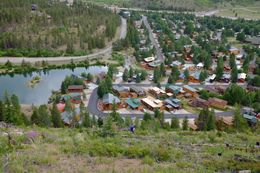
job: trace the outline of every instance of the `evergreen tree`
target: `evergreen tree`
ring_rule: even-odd
[[[103,126],[103,119],[100,117],[98,117],[97,123],[99,128]]]
[[[132,67],[130,65],[129,74],[129,78],[133,78],[134,72]]]
[[[143,71],[142,69],[140,77],[142,81],[146,79],[147,75],[147,73],[144,69]]]
[[[215,130],[216,128],[216,122],[215,113],[213,109],[209,112],[209,114],[207,122],[207,130],[211,131],[209,130]]]
[[[241,109],[239,105],[236,105],[235,108],[233,120],[233,124],[234,128],[238,131],[241,131],[242,132],[247,130],[248,128],[248,124],[246,120],[241,113]]]
[[[190,77],[189,72],[189,70],[187,69],[185,69],[184,73],[185,79],[185,83],[188,83],[189,81],[189,75]]]
[[[59,111],[57,108],[57,107],[54,103],[51,110],[51,117],[53,118],[51,118],[53,126],[53,127],[58,128],[62,127],[63,125],[60,112]]]
[[[93,80],[93,74],[92,76],[89,72],[87,75],[87,80],[92,82]]]
[[[83,126],[87,128],[90,128],[91,126],[91,121],[88,111],[84,111],[83,113],[84,117]]]
[[[146,112],[145,114],[144,112],[143,121],[147,121],[152,120],[152,118],[150,114]]]
[[[223,58],[219,58],[218,61],[216,69],[216,80],[220,80],[222,78],[223,74],[224,67],[223,64]]]
[[[139,128],[140,124],[140,120],[137,116],[134,121],[134,124],[136,128]]]
[[[168,84],[172,84],[173,82],[173,77],[170,75],[168,78]]]
[[[199,78],[200,82],[204,82],[206,78],[206,71],[202,70],[204,71],[201,71]]]
[[[35,107],[33,107],[33,112],[31,118],[31,123],[37,125],[39,125],[40,121],[39,120],[39,112],[37,108]]]
[[[165,77],[166,76],[166,72],[165,65],[166,64],[162,63],[160,65],[160,72],[161,76]]]
[[[185,117],[182,124],[182,129],[184,130],[188,130],[188,119],[189,118]]]
[[[235,67],[236,65],[235,59],[235,55],[233,54],[231,54],[230,57],[229,64],[231,68]]]
[[[141,81],[141,79],[139,73],[136,75],[136,83],[140,83]]]
[[[49,108],[45,105],[40,105],[39,110],[38,108],[38,112],[39,124],[37,125],[44,127],[50,127],[51,125],[51,119],[48,109]]]
[[[238,72],[236,64],[232,69],[231,74],[231,79],[232,83],[236,83],[238,79]]]
[[[174,83],[179,79],[180,73],[180,72],[177,66],[173,66],[172,69],[171,74],[173,79],[173,83]]]
[[[180,127],[179,119],[177,117],[173,117],[171,120],[171,128],[174,129],[179,129]]]
[[[127,116],[125,119],[125,125],[126,127],[130,127],[133,123],[131,117],[132,116]]]
[[[122,77],[124,82],[127,82],[129,77],[128,69],[125,69],[123,73],[123,76]]]
[[[95,115],[92,116],[92,122],[91,120],[92,127],[96,127],[97,125],[97,120]]]

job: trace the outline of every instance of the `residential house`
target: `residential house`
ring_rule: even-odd
[[[196,72],[190,74],[189,79],[190,82],[194,83],[198,83],[201,81],[199,79],[201,71],[200,73],[200,71],[196,71]]]
[[[229,50],[230,55],[231,54],[237,55],[241,52],[240,51],[239,49],[235,47],[231,47]]]
[[[207,108],[209,107],[209,102],[206,100],[202,99],[198,97],[196,98],[194,98],[190,103],[190,105],[194,107]]]
[[[137,94],[137,96],[141,97],[146,95],[146,91],[141,87],[135,86],[131,86],[130,88],[130,92]]]
[[[129,98],[125,101],[129,108],[133,109],[134,110],[142,110],[143,108],[143,106],[140,100],[141,99],[135,98]]]
[[[130,88],[119,85],[114,85],[112,88],[113,92],[119,97],[121,97],[125,98],[129,96],[129,89]]]
[[[220,109],[225,109],[227,105],[228,102],[224,100],[217,98],[209,98],[208,101],[211,107],[217,108]]]
[[[119,109],[121,106],[121,102],[119,98],[110,93],[109,93],[105,95],[104,94],[102,101],[102,106],[103,110],[111,110],[113,108],[113,104],[116,104]]]
[[[198,97],[197,90],[194,88],[188,85],[184,85],[183,88],[183,90],[187,93],[191,94],[192,97]]]
[[[239,73],[238,76],[238,82],[240,82],[244,83],[246,81],[247,75],[246,73]]]
[[[212,74],[209,78],[210,83],[213,83],[214,82],[216,78],[216,74]]]
[[[243,116],[248,122],[251,126],[252,126],[256,125],[258,121],[257,117],[253,114],[249,112],[247,112],[243,114]]]
[[[190,53],[192,46],[193,45],[184,45],[184,49],[185,53]]]
[[[174,66],[178,66],[176,67],[180,68],[182,67],[182,63],[179,61],[173,61],[170,66],[173,67]]]
[[[145,106],[149,109],[153,111],[157,109],[163,110],[164,109],[163,104],[163,102],[161,100],[153,98],[154,97],[149,96],[147,97],[142,99],[141,101],[144,105]]]
[[[167,93],[171,93],[175,95],[176,96],[182,93],[183,92],[181,87],[173,85],[166,85],[165,89]]]
[[[175,98],[169,98],[164,101],[166,111],[167,110],[168,111],[172,111],[176,109],[181,109],[182,105],[180,100]]]
[[[204,66],[204,64],[200,62],[200,64],[199,62],[196,66],[197,69],[202,69]]]
[[[70,126],[73,122],[74,121],[79,122],[77,123],[82,123],[80,117],[80,110],[81,109],[77,108],[71,111],[66,111],[62,113],[61,114],[61,118],[65,125],[66,125]]]
[[[231,79],[231,75],[226,73],[224,74],[223,75],[221,79],[221,81],[226,82],[224,83],[229,83]]]
[[[156,97],[160,97],[167,94],[166,93],[164,90],[163,90],[157,87],[152,87],[150,88],[149,88],[148,92],[154,96]]]
[[[68,87],[68,92],[72,93],[75,92],[83,92],[84,88],[84,86],[82,85],[71,85],[69,86]]]
[[[65,102],[69,100],[71,102],[75,104],[80,104],[82,100],[82,97],[80,93],[69,93],[69,94],[62,96],[61,99],[62,102]]]

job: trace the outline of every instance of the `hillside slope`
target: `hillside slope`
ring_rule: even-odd
[[[256,172],[260,170],[259,159],[260,150],[255,145],[259,138],[259,134],[252,134],[216,132],[206,132],[174,131],[170,132],[162,131],[158,133],[151,133],[140,131],[135,134],[131,134],[128,132],[118,132],[115,137],[101,137],[98,129],[91,130],[83,129],[44,129],[32,127],[26,128],[10,128],[5,130],[12,132],[9,145],[7,136],[3,136],[0,128],[0,155],[1,159],[0,166],[3,172],[70,172],[102,172],[106,173],[123,172],[133,173],[152,172],[213,172],[249,169]]]

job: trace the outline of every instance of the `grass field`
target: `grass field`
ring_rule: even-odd
[[[256,3],[252,7],[251,5],[247,7],[244,6],[234,7],[227,8],[219,11],[220,12],[216,14],[217,16],[230,17],[237,17],[249,19],[260,19],[260,2]]]
[[[250,169],[256,172],[260,170],[259,159],[260,150],[255,147],[256,142],[259,141],[259,133],[253,134],[252,133],[244,134],[238,133],[228,134],[224,132],[206,132],[174,131],[170,132],[162,131],[155,133],[137,130],[137,134],[131,134],[128,132],[118,132],[116,136],[112,138],[105,138],[99,137],[97,133],[83,129],[51,129],[28,128],[20,130],[27,132],[32,131],[39,133],[38,137],[29,140],[25,135],[13,137],[16,144],[8,147],[7,141],[7,137],[0,136],[0,155],[1,159],[0,166],[4,172],[69,172],[102,172],[106,173],[125,172],[132,173],[137,172],[142,173],[160,172],[164,173],[177,172],[213,172],[229,170],[233,170]],[[226,143],[230,144],[230,148],[226,146]]]

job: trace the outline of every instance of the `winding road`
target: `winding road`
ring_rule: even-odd
[[[100,117],[104,117],[108,115],[108,113],[104,113],[104,112],[99,110],[97,106],[98,105],[98,101],[99,99],[97,93],[97,88],[95,88],[92,92],[92,93],[89,100],[88,106],[88,110],[90,114]],[[165,112],[164,117],[165,115],[165,119],[168,119],[176,116],[178,118],[183,118],[187,116],[189,118],[196,118],[199,116],[196,114],[191,113],[187,114],[172,114],[168,112]],[[131,114],[128,113],[122,114],[123,113],[119,114],[123,117],[125,117],[129,116],[132,118],[136,117],[141,118],[143,117],[143,113],[135,114],[137,113]],[[233,112],[229,112],[229,111],[227,112],[215,112],[216,116],[232,116],[233,114]],[[152,85],[150,84],[136,84],[139,86],[145,87],[149,87]],[[204,87],[208,85],[202,85],[198,84],[197,87]],[[131,84],[122,84],[125,86],[131,86]]]
[[[23,61],[33,63],[45,61],[51,64],[60,63],[70,63],[72,59],[75,62],[83,61],[84,60],[89,59],[87,60],[92,59],[102,56],[107,55],[111,55],[112,51],[112,43],[109,43],[109,45],[103,49],[101,49],[94,53],[88,55],[82,56],[70,56],[52,57],[31,57],[33,58],[27,57],[0,57],[0,64],[3,64],[7,62],[8,61],[12,62],[14,64],[21,64],[22,62]],[[121,17],[121,19],[120,34],[119,39],[123,39],[126,37],[127,29],[127,24],[126,19],[125,19]]]

